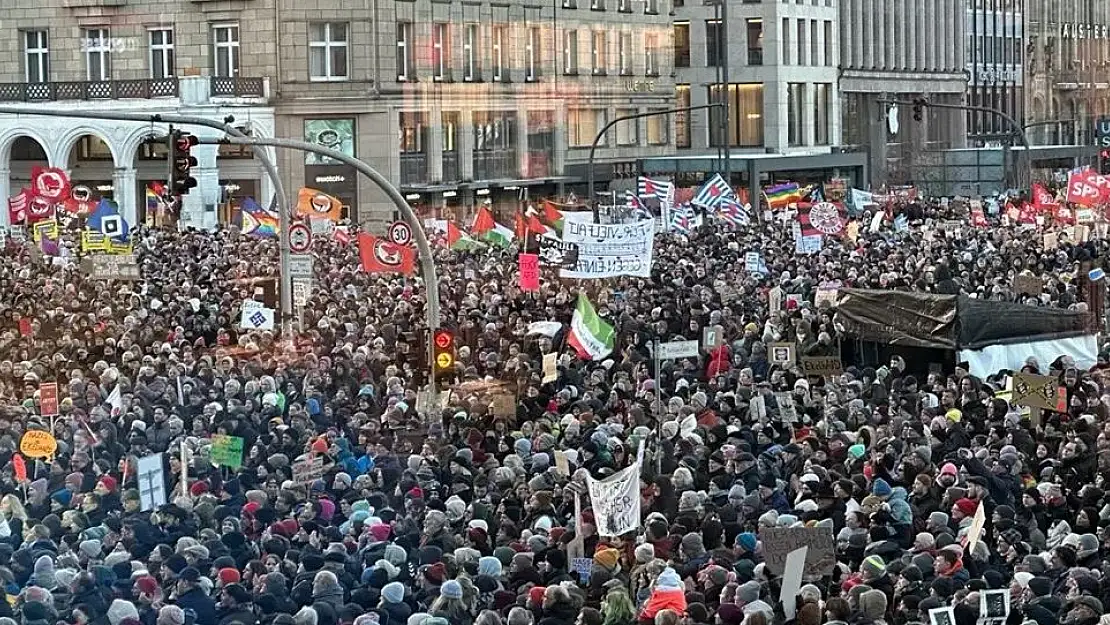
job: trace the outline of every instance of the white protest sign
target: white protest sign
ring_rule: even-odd
[[[623,224],[592,224],[592,214],[586,211],[564,213],[563,242],[578,244],[579,253],[576,268],[561,270],[560,277],[567,278],[592,279],[622,276],[650,277],[655,229],[653,220],[649,219]]]
[[[614,537],[639,528],[641,524],[641,505],[639,477],[641,463],[637,463],[603,480],[588,479],[588,486],[598,536]]]
[[[166,504],[166,494],[162,453],[158,453],[139,458],[137,464],[137,476],[140,500],[140,509],[144,511],[153,510]]]
[[[253,308],[249,309],[244,307],[240,321],[240,328],[248,330],[272,330],[274,327],[274,310],[269,308],[261,307]]]
[[[794,618],[796,614],[796,599],[801,587],[808,547],[804,546],[790,552],[787,556],[780,594],[780,600],[783,605],[784,614],[788,620]]]

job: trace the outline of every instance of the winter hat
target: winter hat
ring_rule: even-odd
[[[240,572],[234,568],[226,567],[228,568],[223,568],[218,571],[218,579],[222,584],[226,585],[240,582],[241,578]]]
[[[115,599],[107,609],[107,616],[111,625],[120,625],[121,621],[128,618],[139,620],[139,615],[137,609],[133,603],[119,599]]]
[[[753,581],[748,581],[738,587],[735,595],[737,602],[743,604],[749,604],[759,600],[760,592],[760,586],[759,582]]]
[[[444,582],[440,589],[440,595],[445,598],[450,599],[462,599],[463,595],[463,591],[460,583],[455,580],[449,580]]]
[[[886,572],[886,567],[885,563],[881,557],[877,555],[871,555],[864,559],[860,566],[860,571],[866,573],[869,579],[873,579],[883,576]]]
[[[872,488],[872,494],[881,498],[885,498],[891,495],[892,489],[890,485],[882,478],[879,478],[874,481]]]
[[[159,610],[159,614],[157,618],[157,623],[168,625],[184,625],[185,621],[185,614],[183,609],[176,605],[166,605]]]
[[[660,590],[679,590],[683,588],[681,579],[673,568],[667,567],[660,574],[656,580],[655,587]]]
[[[312,607],[306,606],[300,609],[293,617],[295,625],[317,625],[318,617],[317,613]]]
[[[93,539],[82,541],[79,545],[79,549],[86,557],[91,559],[100,557],[102,549],[102,544],[100,540]]]
[[[654,545],[650,543],[644,543],[636,547],[634,551],[634,555],[637,563],[641,564],[645,564],[653,560],[655,557]]]
[[[478,564],[478,574],[493,577],[499,577],[502,573],[502,564],[497,558],[490,556],[480,557]]]
[[[405,586],[399,582],[390,582],[381,589],[381,596],[387,603],[394,604],[398,604],[403,602],[405,594]]]
[[[144,575],[136,579],[135,584],[142,593],[149,595],[155,594],[158,590],[159,586],[157,580],[152,576],[148,575]]]
[[[597,551],[594,556],[594,562],[599,565],[607,569],[614,569],[618,564],[620,553],[617,549],[611,548],[602,548]]]
[[[965,516],[972,516],[976,513],[979,504],[974,500],[967,498],[962,498],[957,500],[954,506],[957,509]]]
[[[757,539],[755,534],[751,532],[744,532],[737,535],[736,540],[736,545],[748,552],[754,552],[757,547]]]

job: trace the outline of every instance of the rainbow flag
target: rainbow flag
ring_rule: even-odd
[[[764,194],[767,199],[769,207],[773,209],[783,208],[801,201],[803,194],[798,184],[793,182],[770,186],[764,189]]]
[[[241,225],[241,233],[260,238],[276,238],[279,233],[279,220],[278,216],[260,206],[253,198],[247,197],[240,203]]]

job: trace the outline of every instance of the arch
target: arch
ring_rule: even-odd
[[[60,167],[69,168],[69,160],[73,149],[79,139],[85,136],[93,136],[103,141],[112,155],[114,167],[130,166],[130,163],[121,164],[119,147],[114,145],[109,135],[100,129],[87,126],[78,126],[66,132],[59,141],[55,157]]]
[[[0,166],[10,166],[11,149],[15,142],[21,138],[26,138],[35,141],[42,149],[46,155],[48,166],[56,166],[52,159],[52,152],[48,143],[42,135],[33,129],[28,128],[12,129],[0,134]]]
[[[158,137],[167,135],[165,131],[153,128],[149,125],[141,125],[132,130],[122,141],[117,159],[123,162],[123,167],[132,167],[141,144],[148,139],[154,137]]]

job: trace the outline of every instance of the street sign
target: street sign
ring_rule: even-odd
[[[389,238],[392,242],[398,245],[407,245],[412,239],[412,231],[408,224],[402,221],[396,221],[390,225],[388,232]]]
[[[696,358],[699,354],[699,343],[695,340],[684,340],[658,344],[658,350],[657,359],[664,360],[686,358]]]
[[[1101,147],[1110,147],[1110,117],[1103,117],[1096,120],[1095,128],[1096,146]]]
[[[292,295],[293,303],[296,308],[304,308],[307,303],[311,289],[311,285],[303,280],[294,280],[292,283]]]
[[[289,268],[290,277],[292,281],[302,281],[311,284],[313,277],[313,256],[305,254],[290,255]]]
[[[312,233],[310,227],[303,223],[295,223],[290,226],[288,235],[290,251],[295,254],[300,254],[306,252],[311,248],[312,238]]]

